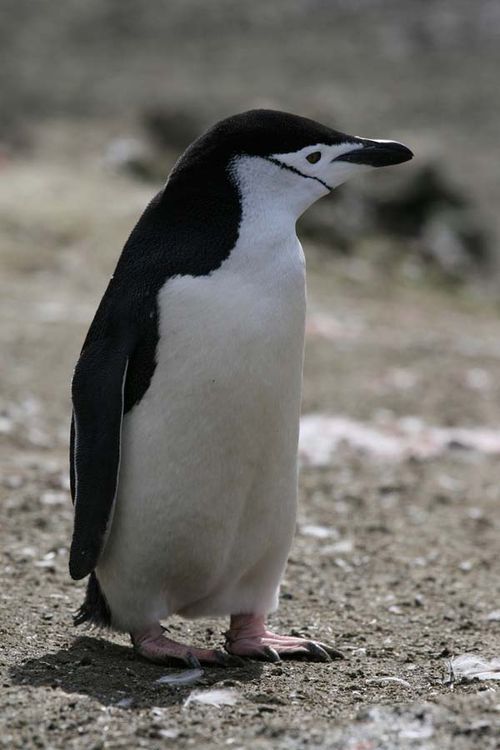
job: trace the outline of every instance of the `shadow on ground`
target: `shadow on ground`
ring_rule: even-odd
[[[58,688],[70,694],[78,694],[90,696],[106,706],[116,704],[123,700],[127,701],[126,708],[145,708],[155,706],[165,707],[183,703],[194,687],[208,688],[215,685],[229,687],[235,682],[242,683],[261,679],[263,664],[249,662],[242,667],[206,668],[202,677],[194,684],[185,685],[155,684],[160,676],[179,670],[148,663],[135,656],[131,649],[96,637],[79,637],[69,648],[46,654],[11,667],[10,673],[13,683],[41,687]]]

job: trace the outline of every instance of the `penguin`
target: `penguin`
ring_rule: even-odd
[[[280,584],[295,530],[297,505],[297,452],[303,364],[306,294],[304,253],[295,231],[296,220],[308,207],[350,177],[368,168],[399,164],[412,158],[412,152],[399,142],[355,137],[294,114],[262,109],[240,113],[218,122],[188,147],[176,163],[163,189],[151,201],[128,238],[86,337],[73,375],[70,469],[74,524],[69,563],[70,576],[76,580],[89,576],[85,599],[74,620],[129,633],[134,650],[156,664],[226,665],[244,657],[274,661],[287,657],[328,662],[339,653],[327,644],[269,631],[266,617],[277,608]],[[229,616],[224,650],[175,642],[160,623],[175,614],[186,618]]]

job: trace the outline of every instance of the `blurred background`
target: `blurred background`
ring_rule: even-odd
[[[262,105],[301,113],[355,133],[406,140],[416,149],[417,162],[401,176],[402,185],[387,187],[371,179],[366,183],[377,195],[366,195],[358,183],[348,194],[354,203],[334,209],[324,203],[305,222],[306,233],[330,246],[352,253],[366,234],[386,234],[405,241],[384,270],[403,266],[403,273],[415,277],[433,267],[446,277],[463,279],[482,269],[495,253],[493,233],[498,231],[498,182],[495,166],[500,113],[498,89],[500,10],[496,0],[418,0],[402,2],[395,0],[286,0],[275,2],[156,0],[148,2],[101,0],[32,3],[24,0],[2,0],[0,33],[2,106],[0,129],[3,159],[46,157],[59,165],[92,160],[145,179],[160,186],[175,156],[210,123],[234,112]]]
[[[434,645],[411,651],[424,627],[436,641],[446,623],[448,652],[485,647],[494,642],[493,593],[500,591],[492,566],[497,549],[500,433],[500,340],[498,320],[499,241],[500,5],[497,0],[163,0],[42,0],[0,0],[0,341],[1,349],[0,434],[3,440],[1,493],[6,520],[6,590],[13,603],[28,597],[39,639],[56,649],[70,632],[68,610],[77,606],[81,591],[67,580],[66,553],[71,521],[66,462],[70,377],[83,338],[127,235],[182,150],[209,125],[224,116],[258,106],[292,111],[360,136],[401,140],[415,151],[415,160],[400,167],[372,172],[346,185],[312,208],[298,225],[308,264],[309,306],[303,411],[301,509],[295,558],[323,587],[321,600],[313,601],[306,574],[291,568],[295,608],[315,609],[323,626],[334,608],[340,622],[336,632],[362,633],[373,616],[400,640],[384,654],[386,672],[399,674],[399,651],[427,675],[412,685],[415,697],[426,698],[425,679],[441,690]],[[24,614],[12,604],[7,616],[14,652],[29,630]],[[35,663],[21,678],[46,683],[40,644],[27,648]],[[408,699],[408,687],[388,696],[373,683],[360,689],[365,701]],[[308,713],[286,719],[304,727],[324,698],[315,694]],[[61,598],[60,610],[47,612],[47,591]],[[353,635],[344,648],[365,648]],[[380,661],[361,665],[376,676]],[[67,677],[67,691],[86,690]],[[355,678],[339,670],[348,691]],[[348,601],[356,588],[355,608]],[[346,698],[346,716],[354,699]],[[475,623],[470,634],[463,622]]]

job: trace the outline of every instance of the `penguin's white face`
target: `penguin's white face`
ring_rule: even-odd
[[[347,161],[342,161],[338,158],[350,152],[362,149],[364,145],[347,142],[334,145],[328,145],[320,143],[305,147],[298,151],[282,154],[278,153],[271,155],[270,159],[274,160],[278,166],[296,170],[298,176],[302,176],[306,179],[324,182],[323,186],[327,192],[341,184],[351,176],[365,170],[368,165],[362,164],[353,164]]]
[[[273,154],[266,158],[279,169],[294,173],[297,179],[296,188],[303,194],[304,206],[301,212],[318,199],[344,182],[350,177],[372,168],[398,163],[411,157],[411,152],[403,145],[394,141],[349,137],[348,141],[332,145],[321,143],[311,145],[294,152]],[[303,178],[300,187],[297,181]]]
[[[268,210],[291,215],[295,220],[314,202],[325,195],[352,176],[360,173],[368,168],[384,166],[401,162],[411,158],[411,152],[403,145],[393,141],[364,139],[348,136],[345,141],[333,144],[316,143],[288,153],[274,153],[263,156],[237,156],[232,165],[240,187],[247,196],[252,192],[256,201],[266,204]]]

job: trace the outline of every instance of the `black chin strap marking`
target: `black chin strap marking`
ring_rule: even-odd
[[[311,179],[317,181],[329,191],[334,190],[328,184],[319,178],[315,176],[305,174],[298,169],[292,166],[286,164],[278,160],[271,157],[263,157],[263,158],[279,167],[290,171],[295,174],[304,178]]]

